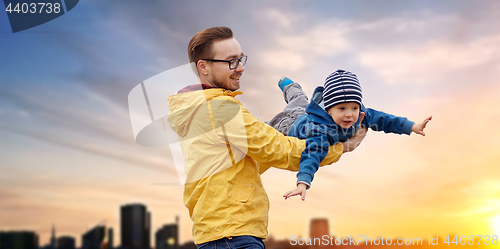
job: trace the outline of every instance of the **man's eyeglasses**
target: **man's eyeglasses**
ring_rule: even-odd
[[[225,62],[229,63],[229,68],[232,70],[236,69],[238,67],[239,63],[241,63],[243,67],[246,64],[247,60],[247,55],[243,55],[243,56],[239,58],[235,58],[230,60],[226,60],[208,59],[203,59],[203,60],[215,62]]]

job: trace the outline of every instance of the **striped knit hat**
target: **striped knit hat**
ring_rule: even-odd
[[[356,75],[350,72],[342,70],[337,70],[328,76],[325,81],[323,95],[325,110],[327,110],[336,105],[342,103],[353,102],[358,103],[361,107],[362,103],[362,91]]]

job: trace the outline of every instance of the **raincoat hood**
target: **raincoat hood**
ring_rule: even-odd
[[[243,93],[239,91],[231,91],[219,88],[210,88],[212,89],[194,91],[177,94],[169,97],[168,100],[169,111],[168,120],[171,128],[181,137],[185,137],[190,127],[191,123],[199,112],[200,109],[207,108],[209,101],[219,96],[227,96],[234,97]]]

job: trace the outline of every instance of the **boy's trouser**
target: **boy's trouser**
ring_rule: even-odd
[[[291,126],[296,120],[300,116],[306,113],[306,107],[309,103],[308,99],[306,95],[299,84],[294,82],[284,87],[283,95],[285,99],[288,103],[284,110],[276,115],[271,121],[266,123],[271,126],[286,136]]]

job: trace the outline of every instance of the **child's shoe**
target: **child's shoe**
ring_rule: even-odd
[[[289,83],[293,83],[293,81],[286,77],[283,77],[279,80],[278,85],[280,87],[281,91],[284,91],[284,88],[285,86],[291,84]]]
[[[283,77],[279,80],[278,85],[279,87],[284,94],[284,87],[292,83],[293,83],[293,81],[286,77]],[[288,103],[287,99],[285,97],[285,102]]]

